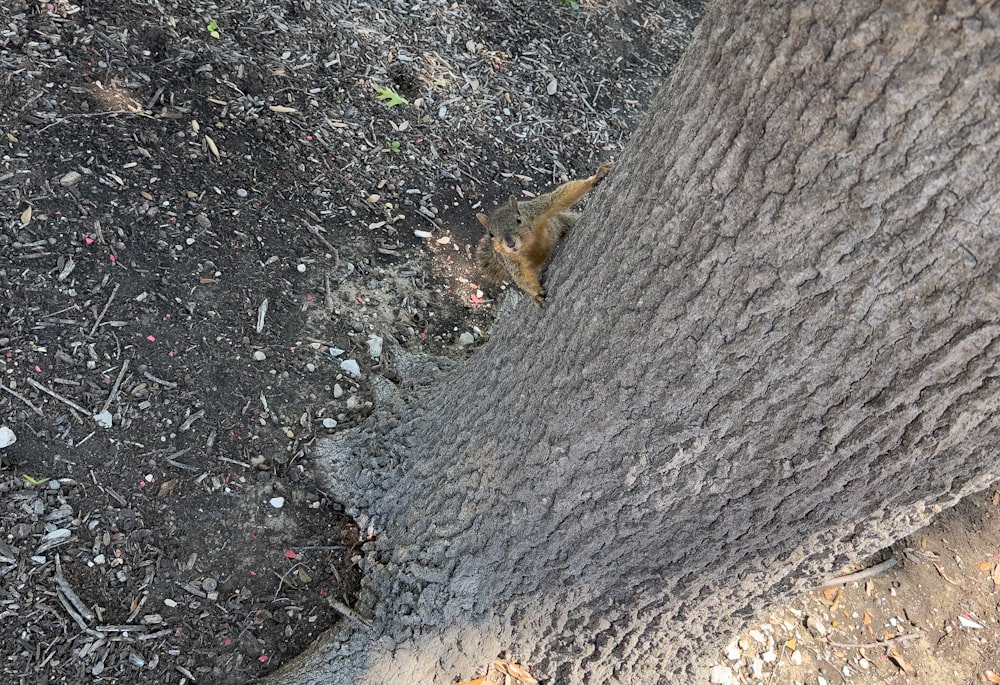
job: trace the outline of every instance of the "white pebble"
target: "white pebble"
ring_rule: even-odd
[[[430,238],[434,235],[431,232],[417,229],[418,230],[414,230],[414,236],[422,238]]]
[[[284,498],[279,496],[279,497],[270,498],[269,502],[271,506],[277,509],[281,509],[284,506],[285,500]]]
[[[0,448],[4,448],[15,443],[17,438],[14,432],[9,428],[5,426],[0,426]]]
[[[709,674],[711,684],[718,685],[738,685],[738,681],[733,672],[728,666],[720,665],[716,665],[711,668]]]
[[[338,384],[333,385],[333,398],[338,399],[343,396],[344,392],[342,387]]]
[[[323,427],[327,429],[331,429],[335,428],[338,424],[336,420],[331,418],[323,418],[322,423]]]
[[[383,347],[383,339],[379,336],[375,335],[371,335],[367,341],[370,356],[377,359],[381,355]]]
[[[344,353],[344,350],[337,348],[334,347],[329,349],[329,353],[334,357],[338,357]]]
[[[301,263],[297,264],[296,268],[299,273],[304,273],[306,270],[306,266],[304,263]]]
[[[99,427],[106,428],[112,427],[113,423],[113,417],[110,411],[105,410],[94,415],[93,418]]]
[[[178,604],[175,600],[168,598],[164,598],[163,602],[167,607],[174,608],[178,606]]]
[[[255,361],[263,361],[266,359],[266,355],[262,350],[258,350],[253,353],[253,357]]]
[[[732,661],[739,661],[742,656],[742,652],[739,647],[737,643],[733,641],[726,647],[725,652],[726,658]]]
[[[340,368],[349,374],[355,377],[360,377],[361,373],[358,362],[352,359],[341,361]]]
[[[766,645],[766,638],[763,633],[757,630],[748,631],[749,636],[757,642],[762,645]]]
[[[459,337],[459,343],[463,346],[467,346],[472,345],[475,341],[474,335],[468,332],[463,332]]]

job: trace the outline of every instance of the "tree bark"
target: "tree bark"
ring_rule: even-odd
[[[704,673],[713,646],[761,608],[922,526],[933,513],[998,478],[998,353],[1000,60],[996,3],[782,2],[717,3],[710,8],[669,84],[548,272],[545,310],[523,304],[477,355],[432,385],[397,390],[382,382],[380,410],[366,429],[331,442],[325,466],[336,488],[377,536],[366,550],[364,593],[356,609],[371,626],[345,625],[278,680],[299,683],[447,683],[476,676],[498,654],[525,664],[544,683],[690,683]]]

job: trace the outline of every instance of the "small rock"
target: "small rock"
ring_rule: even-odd
[[[196,221],[200,228],[206,230],[210,229],[212,225],[210,219],[203,213],[199,213],[196,217]]]
[[[344,350],[337,348],[334,347],[329,349],[329,354],[330,352],[331,356],[338,357],[344,353]]]
[[[217,587],[217,582],[214,578],[210,577],[206,577],[201,583],[202,589],[208,592],[214,592]]]
[[[748,630],[748,635],[757,642],[762,645],[765,645],[767,641],[763,633],[757,630]]]
[[[790,656],[790,660],[793,665],[802,665],[803,661],[803,657],[800,650],[795,649]]]
[[[238,188],[236,191],[237,196],[241,198],[245,198],[249,195],[247,190],[242,188]]]
[[[79,182],[82,178],[81,174],[76,171],[69,171],[60,178],[60,182],[63,186],[68,187],[72,186]]]
[[[342,387],[338,384],[335,384],[333,388],[333,398],[338,399],[343,396],[344,392]]]
[[[297,264],[296,268],[299,273],[305,273],[305,272],[307,268],[305,264],[304,263],[300,263],[298,264]]]
[[[711,668],[709,674],[711,684],[718,685],[740,685],[733,672],[728,666],[720,665],[716,665]]]
[[[17,438],[14,432],[9,428],[5,426],[0,426],[0,448],[4,448],[15,443]]]
[[[381,355],[383,347],[383,340],[380,336],[374,335],[370,335],[367,341],[370,356],[376,359]]]
[[[164,605],[171,608],[176,608],[179,604],[174,600],[170,598],[165,598],[163,601]]]
[[[761,659],[762,659],[764,663],[774,663],[777,659],[777,655],[773,649],[767,651],[761,655]]]
[[[735,641],[726,646],[725,653],[726,658],[732,661],[739,661],[742,656],[742,652],[739,647]]]
[[[353,410],[359,408],[359,401],[356,396],[352,395],[347,399],[346,406],[348,410]]]
[[[253,353],[254,360],[259,361],[263,361],[266,359],[266,355],[262,350],[258,350]]]
[[[338,424],[336,420],[332,418],[323,418],[322,423],[323,427],[329,430],[335,428]]]
[[[99,427],[106,428],[112,427],[113,423],[113,417],[110,411],[105,410],[94,415],[93,418]]]
[[[306,366],[306,371],[310,373],[315,372],[316,368],[316,366],[315,365],[311,363],[307,363]]]
[[[753,677],[758,680],[763,678],[763,672],[764,662],[758,657],[753,657],[750,664],[751,672]]]
[[[813,615],[809,615],[806,620],[806,626],[810,633],[818,637],[824,637],[829,633],[829,629],[826,625],[825,622]]]
[[[284,498],[279,496],[280,497],[274,497],[269,500],[269,504],[276,509],[280,509],[284,506],[285,500]]]
[[[358,362],[352,359],[341,361],[340,368],[349,374],[355,377],[360,377],[361,373]]]
[[[822,676],[817,676],[817,684],[820,685],[828,685],[828,681]]]
[[[459,343],[463,346],[467,346],[472,345],[475,341],[474,335],[469,332],[463,332],[459,337]]]

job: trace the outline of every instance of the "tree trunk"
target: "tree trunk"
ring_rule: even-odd
[[[544,683],[693,683],[724,636],[765,605],[925,524],[931,514],[997,478],[1000,272],[998,135],[1000,128],[1000,54],[995,3],[785,2],[717,3],[709,9],[675,75],[548,272],[545,310],[522,303],[489,344],[435,385],[384,396],[376,419],[362,431],[331,443],[326,464],[333,480],[377,536],[366,552],[364,593],[356,610],[371,626],[347,625],[286,672],[284,683],[448,683],[475,676],[498,654],[525,664]]]

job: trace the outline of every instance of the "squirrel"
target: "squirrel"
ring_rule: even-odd
[[[602,165],[593,176],[586,179],[568,181],[553,191],[519,203],[514,195],[510,196],[506,205],[498,208],[488,216],[482,213],[475,214],[477,219],[487,231],[490,240],[478,245],[475,255],[476,262],[482,274],[487,280],[499,284],[511,280],[521,289],[532,296],[536,306],[541,307],[545,293],[540,281],[541,268],[556,246],[576,222],[579,214],[568,211],[593,187],[607,175],[613,164],[609,162]]]

